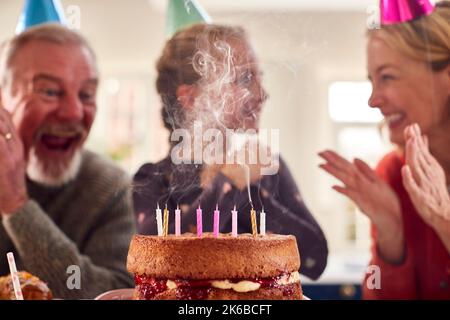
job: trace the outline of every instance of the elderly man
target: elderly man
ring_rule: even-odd
[[[67,28],[57,25],[46,24],[28,30],[5,43],[1,51],[0,69],[0,210],[2,221],[0,225],[0,276],[9,273],[6,252],[14,251],[18,268],[33,273],[48,283],[55,296],[61,298],[91,298],[105,291],[133,284],[125,268],[129,241],[135,229],[128,178],[126,174],[109,162],[95,154],[82,149],[96,114],[95,98],[98,82],[97,68],[94,54],[84,38]]]

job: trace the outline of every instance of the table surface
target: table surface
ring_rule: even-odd
[[[346,252],[342,253],[329,255],[327,266],[324,272],[318,280],[314,281],[306,277],[301,275],[301,280],[302,284],[320,285],[337,284],[354,284],[356,285],[362,283],[364,278],[365,272],[370,260],[370,253],[359,253]]]

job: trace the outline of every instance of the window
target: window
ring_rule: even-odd
[[[329,115],[334,122],[343,123],[379,123],[382,119],[382,114],[378,109],[370,108],[367,103],[371,93],[371,84],[367,81],[340,81],[338,82],[333,82],[329,87],[328,97],[329,97],[328,103]]]
[[[330,84],[328,90],[328,111],[332,124],[335,149],[337,152],[347,159],[352,160],[356,157],[365,160],[373,169],[383,154],[385,154],[390,148],[390,144],[388,140],[383,138],[379,124],[383,118],[381,112],[377,109],[368,107],[368,102],[371,92],[371,84],[367,81],[337,81]],[[346,199],[343,203],[336,204],[342,216],[345,226],[345,238],[344,242],[350,247],[360,249],[364,252],[369,251],[370,239],[370,225],[369,221],[357,208],[351,200]]]

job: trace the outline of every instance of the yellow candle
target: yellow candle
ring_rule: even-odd
[[[169,212],[167,208],[167,204],[164,210],[164,223],[163,232],[164,236],[167,236],[168,234],[168,230],[169,216]]]
[[[251,213],[251,220],[252,230],[253,236],[256,236],[257,234],[257,229],[256,216],[256,212],[253,208],[253,206],[250,213]]]

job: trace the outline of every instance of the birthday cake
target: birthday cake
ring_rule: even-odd
[[[261,235],[241,234],[235,237],[230,234],[220,234],[217,238],[211,233],[205,233],[200,237],[194,234],[187,233],[180,235],[153,236],[135,235],[132,239],[129,250],[127,262],[128,271],[135,276],[135,289],[134,298],[140,300],[199,300],[203,299],[212,300],[249,300],[253,299],[262,300],[268,299],[285,300],[295,300],[302,299],[302,293],[299,274],[300,258],[295,237],[291,235],[279,235],[273,234]]]

